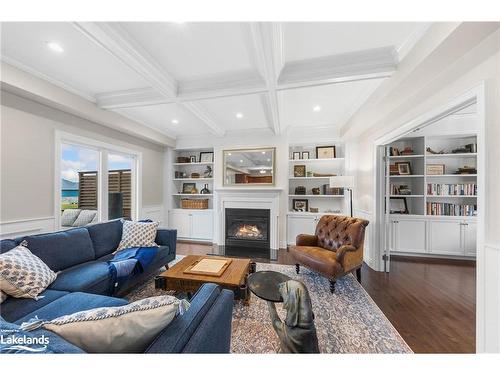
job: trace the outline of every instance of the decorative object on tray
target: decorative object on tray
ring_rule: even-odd
[[[330,185],[329,184],[325,184],[322,186],[323,190],[323,194],[326,195],[343,195],[343,188],[335,187],[330,187]]]
[[[212,152],[200,152],[200,162],[203,163],[209,162],[213,162],[213,157],[214,153]]]
[[[398,169],[398,174],[401,175],[410,175],[412,174],[411,170],[411,166],[410,162],[397,162],[395,163]]]
[[[208,209],[208,199],[191,199],[183,198],[185,199],[181,199],[181,208],[184,209]]]
[[[306,195],[306,187],[304,186],[297,186],[294,191],[295,193],[295,195]]]
[[[302,159],[306,160],[310,158],[310,154],[309,151],[303,151],[301,157],[302,155]]]
[[[293,199],[292,203],[293,205],[293,210],[299,212],[307,212],[308,210],[308,200],[306,199]]]
[[[316,158],[319,159],[325,159],[336,158],[336,147],[334,146],[320,146],[316,147]]]
[[[205,184],[203,188],[201,189],[200,194],[210,194],[210,190],[208,188],[208,184]]]
[[[312,194],[315,195],[320,195],[320,188],[318,187],[314,187],[316,188],[312,188]]]
[[[195,163],[197,162],[196,157],[195,155],[191,155],[190,158],[190,163]]]
[[[184,194],[195,194],[196,188],[196,183],[183,183],[183,187],[182,192]]]
[[[336,174],[332,173],[321,173],[313,172],[313,177],[329,177],[336,176]]]
[[[191,173],[191,178],[200,178],[200,174],[196,172]]]
[[[319,208],[317,208],[309,207],[309,212],[313,213],[317,213],[319,212]]]
[[[429,147],[426,148],[427,153],[434,155],[443,154],[444,154],[444,150],[439,151],[435,151]]]
[[[189,274],[193,274],[213,276],[221,276],[226,270],[233,260],[229,259],[206,258],[202,258],[204,259],[197,260],[191,265],[182,272]]]
[[[394,164],[390,164],[389,169],[390,176],[391,175],[397,175],[399,174],[398,169],[398,167]]]
[[[306,166],[304,165],[294,165],[294,177],[306,177]]]
[[[426,167],[426,174],[429,175],[441,175],[445,174],[445,165],[443,164],[427,164]]]
[[[205,171],[203,173],[204,177],[207,178],[212,178],[212,167],[208,165],[207,164]]]
[[[477,170],[475,167],[471,167],[466,166],[459,168],[458,169],[454,174],[477,174]]]
[[[184,157],[180,156],[178,157],[177,158],[177,163],[190,163],[190,158],[188,157]]]
[[[389,209],[391,214],[409,214],[407,203],[407,201],[405,197],[391,197],[390,200],[389,205]]]
[[[184,172],[179,171],[175,171],[175,178],[186,178],[186,173]]]
[[[301,159],[301,153],[299,152],[293,152],[292,154],[292,158],[293,160],[297,160]]]
[[[400,155],[413,155],[414,153],[413,149],[409,146],[405,147],[401,152],[400,150]]]

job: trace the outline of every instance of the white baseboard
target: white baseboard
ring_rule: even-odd
[[[158,221],[161,227],[167,225],[167,221],[165,218],[164,212],[163,205],[150,205],[148,206],[143,206],[141,210],[141,212],[139,216],[139,219],[150,219],[154,221]]]
[[[39,218],[23,219],[10,221],[0,222],[0,239],[14,238],[29,235],[51,232],[55,231],[55,217],[42,217],[44,218]]]

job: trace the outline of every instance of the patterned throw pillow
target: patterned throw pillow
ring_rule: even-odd
[[[72,226],[82,210],[80,209],[65,209],[62,214],[61,219],[61,226]]]
[[[24,240],[20,245],[0,255],[0,289],[7,294],[17,298],[29,298],[38,299],[37,296],[41,293],[56,279],[57,275],[39,258],[29,251]]]
[[[72,226],[77,227],[84,226],[89,224],[93,221],[97,214],[97,210],[82,210],[75,221],[74,222]]]
[[[184,300],[180,300],[172,296],[167,295],[156,297],[152,297],[137,301],[124,306],[97,308],[60,317],[50,321],[41,321],[33,320],[22,324],[21,328],[29,331],[41,327],[57,334],[69,342],[89,353],[138,353],[143,352],[156,336],[179,314],[183,314],[189,307],[189,303]]]
[[[126,248],[135,247],[148,247],[157,246],[155,242],[154,242],[159,224],[158,222],[153,222],[149,223],[141,222],[123,221],[123,225],[122,238],[117,250],[121,250]]]

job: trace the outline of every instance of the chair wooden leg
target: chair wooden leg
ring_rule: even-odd
[[[330,281],[330,292],[333,294],[335,292],[335,288],[336,280],[332,279]]]
[[[300,265],[299,264],[295,264],[296,269],[296,273],[299,274],[300,270]]]
[[[166,270],[169,270],[169,266],[167,263],[165,266]]]
[[[361,267],[357,269],[356,270],[356,276],[359,283],[361,283]]]

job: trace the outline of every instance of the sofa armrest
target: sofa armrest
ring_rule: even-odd
[[[200,343],[201,347],[197,347],[192,338],[196,333],[196,338],[208,331],[206,324],[201,325],[208,317],[215,330],[218,327],[224,327],[231,324],[231,317],[227,318],[225,310],[218,314],[219,306],[211,313],[213,306],[223,305],[232,312],[233,304],[232,297],[229,303],[225,297],[219,302],[220,296],[229,293],[233,296],[231,291],[222,291],[218,285],[210,283],[202,285],[191,300],[191,305],[187,312],[182,315],[177,316],[154,340],[146,351],[146,353],[182,353],[188,343],[190,352],[201,352],[206,349],[206,343]],[[230,340],[230,331],[228,337],[218,337],[216,342],[212,343],[214,351],[220,351],[224,350],[228,347]]]
[[[356,251],[358,249],[351,245],[344,245],[342,246],[336,250],[336,261],[342,264],[345,254],[348,252]]]
[[[314,235],[304,234],[299,234],[296,238],[296,246],[317,246],[318,242],[318,236]]]
[[[155,240],[156,243],[161,246],[167,246],[169,247],[171,252],[176,253],[177,229],[159,229],[158,228],[157,233]]]

